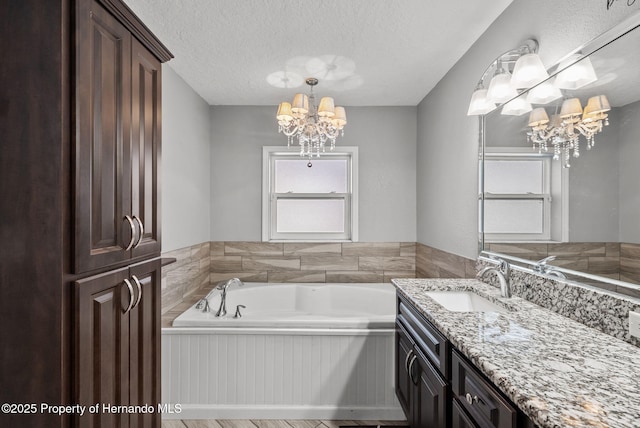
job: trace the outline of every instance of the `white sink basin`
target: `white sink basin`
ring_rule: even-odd
[[[425,293],[426,295],[434,300],[442,306],[451,311],[462,312],[507,312],[507,310],[491,301],[476,294],[470,291],[430,291]]]

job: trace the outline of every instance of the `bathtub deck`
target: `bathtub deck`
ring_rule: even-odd
[[[406,425],[406,421],[373,421],[321,420],[163,420],[162,424],[162,428],[339,428],[340,426],[367,425],[395,425],[399,426]]]

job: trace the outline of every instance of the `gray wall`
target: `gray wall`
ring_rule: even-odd
[[[417,187],[417,242],[466,257],[475,258],[477,254],[477,154],[478,118],[466,116],[469,100],[479,78],[493,59],[503,52],[515,47],[522,41],[531,37],[537,38],[540,44],[540,56],[546,65],[552,65],[569,52],[610,28],[630,14],[640,9],[640,2],[629,8],[624,1],[616,1],[608,12],[604,0],[567,0],[560,2],[552,0],[515,0],[478,40],[418,106]]]
[[[416,240],[416,107],[347,107],[348,124],[345,130],[345,136],[339,138],[337,144],[359,147],[359,236],[361,242],[386,241],[407,241],[412,242]],[[248,106],[212,106],[210,110],[211,130],[211,239],[219,241],[228,240],[259,241],[261,237],[262,146],[277,146],[286,144],[286,137],[278,133],[275,118],[276,107]]]
[[[620,242],[640,243],[640,190],[640,168],[638,164],[640,157],[640,101],[624,106],[617,116],[620,124],[619,132],[620,158]]]
[[[162,87],[162,133],[161,181],[162,227],[162,251],[164,252],[186,247],[210,240],[210,138],[209,105],[168,66],[163,64]]]

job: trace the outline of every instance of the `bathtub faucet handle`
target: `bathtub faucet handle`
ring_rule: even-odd
[[[237,305],[236,310],[234,317],[235,318],[241,318],[242,316],[241,311],[240,313],[240,308],[246,308],[246,306],[244,305]]]

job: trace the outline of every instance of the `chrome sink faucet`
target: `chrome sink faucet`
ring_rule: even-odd
[[[489,266],[485,267],[478,272],[477,277],[479,279],[483,278],[486,274],[490,272],[495,273],[498,278],[500,284],[501,294],[502,297],[507,298],[511,297],[510,276],[510,267],[508,262],[504,260],[499,258],[493,259],[499,264],[496,266]]]
[[[237,278],[232,278],[224,283],[220,283],[216,288],[216,289],[221,291],[221,301],[220,306],[218,310],[215,315],[217,317],[223,316],[227,314],[226,306],[226,302],[227,290],[229,286],[235,283],[239,286],[243,286],[243,282]]]
[[[559,278],[566,279],[566,276],[562,272],[555,270],[555,267],[547,264],[547,263],[556,259],[556,255],[552,255],[542,259],[537,262],[532,268],[534,272],[558,277]]]

